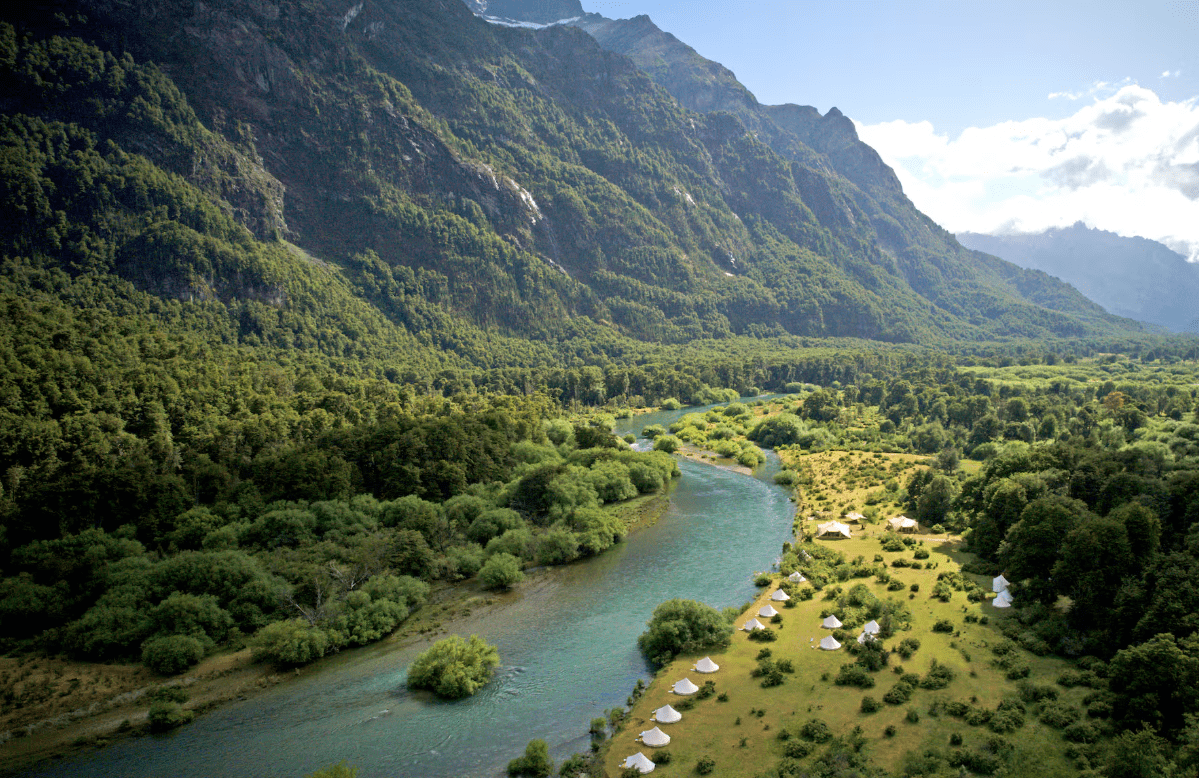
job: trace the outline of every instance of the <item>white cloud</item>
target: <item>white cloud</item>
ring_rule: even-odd
[[[1073,115],[1059,119],[1035,118],[966,129],[956,139],[937,132],[932,123],[898,121],[858,126],[859,134],[895,169],[909,197],[922,210],[951,231],[1036,231],[1083,221],[1092,227],[1159,240],[1199,262],[1199,97],[1180,102],[1163,102],[1152,90],[1125,81],[1114,83],[1097,82],[1090,90],[1091,103],[1080,106]]]
[[[1181,70],[1173,70],[1175,71],[1166,70],[1161,74],[1161,78],[1176,78],[1181,76]]]

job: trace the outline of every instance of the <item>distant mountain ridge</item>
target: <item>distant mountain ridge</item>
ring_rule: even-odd
[[[997,235],[961,233],[956,236],[964,246],[993,254],[1023,267],[1041,270],[1067,282],[1112,313],[1161,326],[1175,332],[1199,332],[1199,266],[1159,242],[1139,237],[1125,237],[1077,222],[1070,227],[1052,228],[1041,233]]]

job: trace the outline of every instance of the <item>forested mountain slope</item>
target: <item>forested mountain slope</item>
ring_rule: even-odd
[[[1111,232],[1089,228],[1080,222],[1065,228],[1055,228],[1034,234],[988,235],[967,232],[958,236],[963,244],[1002,257],[1023,267],[1044,271],[1071,284],[1112,313],[1165,327],[1176,332],[1199,332],[1199,264],[1189,263],[1184,256],[1155,241],[1137,237],[1123,237]]]
[[[771,125],[791,127],[784,141],[762,142],[731,113],[693,114],[633,66],[573,28],[511,29],[486,24],[458,3],[195,3],[165,0],[127,5],[85,1],[12,12],[7,76],[20,87],[6,101],[16,155],[25,158],[5,210],[25,215],[4,250],[71,273],[112,272],[157,298],[220,305],[237,327],[261,338],[266,318],[282,319],[306,304],[316,317],[336,307],[434,350],[449,350],[474,363],[492,360],[486,340],[496,333],[541,342],[634,340],[671,343],[743,333],[847,336],[899,342],[1115,334],[1135,326],[1108,316],[1062,283],[965,250],[904,200],[893,178],[839,114],[782,116]],[[162,212],[164,195],[143,202],[108,189],[107,200],[85,184],[70,190],[44,185],[69,145],[103,166],[163,176],[193,207]],[[322,332],[363,329],[340,314],[315,327]],[[83,238],[62,243],[55,220],[61,212]],[[56,133],[78,136],[59,145],[44,139]],[[287,239],[308,253],[288,252],[278,240]],[[113,207],[128,218],[104,221]]]
[[[980,252],[966,250],[907,200],[896,176],[874,150],[859,140],[851,121],[835,108],[823,116],[813,107],[792,105],[762,106],[726,67],[704,58],[680,40],[656,27],[646,15],[617,21],[591,13],[569,23],[588,31],[606,49],[626,55],[686,107],[702,113],[727,112],[737,117],[747,129],[792,165],[801,196],[828,230],[845,246],[869,245],[880,251],[889,272],[935,305],[979,325],[987,316],[971,316],[971,310],[1001,314],[997,297],[1009,294],[1046,307],[1087,317],[1096,313],[1076,292],[1038,274],[1027,273]]]

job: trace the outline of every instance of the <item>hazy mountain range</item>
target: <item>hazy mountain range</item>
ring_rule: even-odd
[[[998,256],[1024,267],[1044,271],[1070,284],[1112,313],[1161,326],[1175,332],[1199,332],[1199,266],[1159,242],[1139,237],[1123,237],[1111,232],[1089,228],[1080,222],[1066,228],[1057,228],[1034,234],[988,235],[962,232],[956,236],[964,246]]]

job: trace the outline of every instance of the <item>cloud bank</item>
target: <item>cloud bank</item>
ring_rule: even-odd
[[[1180,102],[1164,102],[1151,90],[1132,83],[1098,84],[1087,94],[1057,93],[1049,97],[1076,100],[1089,96],[1092,100],[1070,116],[1059,119],[1035,118],[964,130],[956,140],[937,132],[931,123],[898,121],[858,126],[859,135],[894,168],[912,202],[952,232],[1033,232],[1083,221],[1091,227],[1159,240],[1194,261],[1199,261],[1199,97]]]

